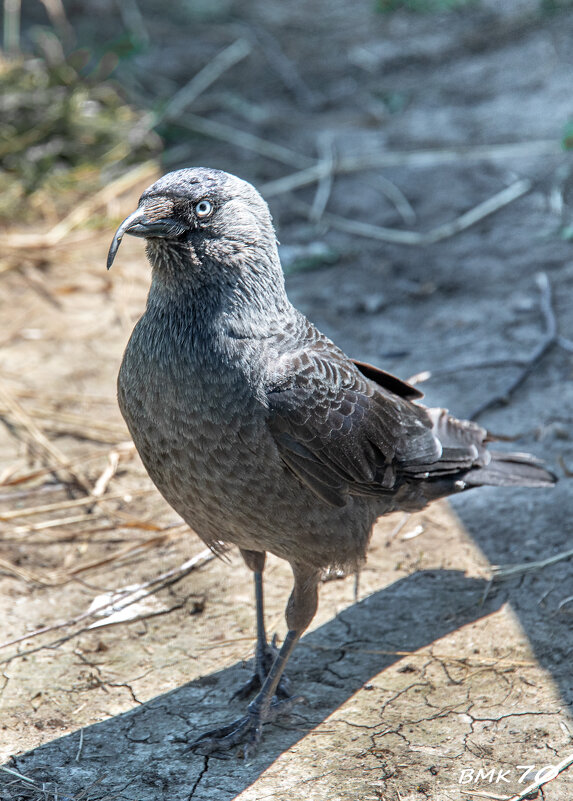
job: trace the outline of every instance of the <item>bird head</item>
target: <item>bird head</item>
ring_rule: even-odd
[[[143,193],[137,209],[122,222],[115,234],[109,250],[107,265],[110,269],[124,234],[145,238],[153,275],[148,304],[191,305],[205,314],[224,314],[230,329],[237,333],[263,329],[262,319],[273,321],[293,312],[286,294],[275,234],[268,206],[251,184],[225,172],[207,168],[188,168],[166,174]]]
[[[232,267],[233,262],[239,263],[264,256],[276,261],[276,241],[270,213],[266,204],[251,184],[225,172],[206,168],[188,168],[166,174],[146,190],[142,195],[137,209],[124,220],[116,231],[108,253],[107,268],[111,268],[124,235],[128,234],[147,239],[148,255],[153,265],[161,266],[161,262],[178,261],[187,253],[188,269],[206,262]]]

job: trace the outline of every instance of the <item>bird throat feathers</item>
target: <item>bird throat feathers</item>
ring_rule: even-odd
[[[152,280],[147,309],[162,307],[164,313],[185,314],[196,321],[201,320],[205,326],[210,322],[225,320],[230,334],[240,338],[253,336],[259,338],[264,335],[264,321],[275,331],[278,321],[293,314],[293,308],[287,298],[282,270],[274,241],[272,249],[258,247],[255,243],[246,246],[232,240],[219,240],[212,247],[208,241],[196,245],[192,240],[170,241],[150,238],[147,243],[147,255],[152,267]]]

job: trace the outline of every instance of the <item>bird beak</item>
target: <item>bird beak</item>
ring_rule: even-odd
[[[139,208],[125,219],[116,231],[109,249],[107,260],[107,270],[111,268],[123,237],[126,233],[143,238],[174,238],[185,232],[186,228],[180,221],[167,217],[152,219],[146,214],[145,206]]]

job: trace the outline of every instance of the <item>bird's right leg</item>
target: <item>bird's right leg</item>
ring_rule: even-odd
[[[244,699],[262,687],[269,673],[278,653],[276,645],[276,634],[270,644],[267,640],[264,618],[263,583],[263,574],[266,558],[266,553],[241,549],[241,553],[246,564],[254,573],[254,588],[256,611],[256,631],[255,670],[250,679],[234,693],[233,697]],[[276,689],[276,694],[278,698],[286,699],[290,696],[289,679],[283,675]]]
[[[288,714],[296,704],[303,699],[299,696],[290,696],[282,701],[277,698],[277,688],[288,660],[301,635],[310,623],[316,611],[318,595],[318,586],[321,572],[307,565],[293,564],[294,586],[286,608],[287,635],[260,690],[248,707],[246,715],[225,726],[207,732],[190,744],[190,748],[198,753],[207,754],[226,751],[245,742],[244,753],[247,758],[254,754],[260,741],[264,724],[275,721],[281,714]]]

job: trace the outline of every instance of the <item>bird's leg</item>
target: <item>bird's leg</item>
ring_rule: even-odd
[[[245,741],[245,754],[248,758],[255,752],[260,741],[264,724],[275,721],[279,715],[290,712],[294,705],[303,700],[301,696],[292,696],[282,699],[277,698],[277,690],[286,665],[301,635],[310,623],[316,613],[320,572],[308,567],[293,564],[294,585],[286,610],[286,616],[288,631],[282,646],[278,652],[258,694],[248,706],[246,715],[223,727],[207,732],[191,744],[191,749],[203,754],[208,754],[219,751],[226,751]]]
[[[271,644],[267,641],[264,618],[263,585],[263,573],[266,557],[265,553],[240,549],[246,565],[254,572],[254,588],[256,611],[256,625],[257,635],[255,655],[255,670],[250,679],[233,694],[233,698],[244,699],[262,687],[278,653],[275,636]],[[285,699],[290,696],[288,677],[283,676],[278,685],[276,691],[277,697]]]

